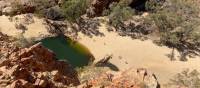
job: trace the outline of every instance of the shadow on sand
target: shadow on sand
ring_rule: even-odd
[[[109,62],[104,64],[98,65],[95,66],[98,67],[107,67],[114,71],[119,71],[119,68],[115,65]]]
[[[115,65],[109,62],[110,60],[111,58],[112,60],[113,55],[106,55],[106,56],[95,64],[96,67],[107,67],[114,71],[119,71],[119,68]]]

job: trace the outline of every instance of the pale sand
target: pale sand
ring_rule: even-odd
[[[106,35],[103,37],[99,37],[95,36],[92,38],[90,38],[80,33],[79,36],[79,42],[83,44],[87,47],[88,47],[92,54],[93,54],[97,61],[101,59],[108,54],[113,54],[113,58],[110,62],[117,66],[120,70],[122,70],[127,69],[131,67],[136,68],[146,68],[150,71],[154,73],[158,76],[158,80],[163,84],[165,83],[177,73],[180,72],[186,68],[195,69],[200,69],[200,57],[197,57],[193,59],[188,59],[190,60],[186,62],[176,61],[170,61],[170,59],[165,55],[170,53],[172,49],[165,47],[161,47],[156,45],[150,40],[143,41],[137,40],[132,40],[131,38],[127,37],[122,37],[113,32],[107,32],[105,26],[106,25],[104,25],[100,27],[100,31],[104,33]],[[121,55],[122,59],[119,58]]]
[[[33,17],[34,21],[34,23],[28,25],[24,25],[26,26],[28,30],[23,33],[24,37],[28,39],[29,38],[39,38],[43,36],[50,35],[48,32],[47,28],[46,27],[43,23],[44,23],[43,19],[40,19],[36,17]],[[23,19],[24,15],[18,15],[14,17],[16,17],[20,20],[14,21],[10,22],[12,21],[10,21],[8,16],[3,16],[5,15],[1,16],[0,17],[0,32],[1,32],[10,36],[15,36],[13,37],[19,36],[22,32],[22,30],[19,30],[15,28],[15,23],[23,21]]]

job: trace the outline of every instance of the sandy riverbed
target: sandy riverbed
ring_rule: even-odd
[[[88,47],[95,57],[97,61],[101,59],[108,54],[113,54],[113,57],[110,62],[117,66],[120,70],[122,70],[127,69],[131,67],[136,68],[146,68],[150,71],[154,73],[158,76],[158,80],[163,84],[165,83],[177,73],[187,68],[194,69],[200,69],[200,57],[193,58],[189,59],[190,60],[186,62],[176,61],[170,61],[170,60],[166,55],[170,53],[172,49],[165,47],[161,47],[156,45],[150,40],[143,41],[139,40],[132,40],[131,38],[127,37],[122,37],[113,32],[109,32],[104,29],[106,29],[105,25],[101,27],[100,26],[100,31],[104,33],[106,35],[103,37],[99,37],[95,36],[91,38],[80,33],[79,36],[80,40],[78,41],[83,44],[87,47]],[[178,56],[178,53],[175,54]]]

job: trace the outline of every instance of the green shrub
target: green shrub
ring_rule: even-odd
[[[86,13],[86,9],[88,8],[89,4],[89,0],[69,0],[65,1],[62,5],[61,8],[63,11],[63,13],[66,19],[71,22],[75,22],[80,19],[82,15]]]

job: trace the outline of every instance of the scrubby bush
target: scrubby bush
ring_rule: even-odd
[[[152,15],[153,20],[157,27],[160,35],[160,41],[161,43],[170,47],[175,48],[181,53],[181,60],[186,60],[186,56],[190,54],[200,55],[200,30],[199,28],[200,24],[199,12],[199,8],[196,4],[194,0],[170,0],[167,3],[166,8],[165,6],[162,10],[158,11]]]
[[[166,0],[149,0],[145,3],[145,7],[146,11],[154,12],[159,10],[163,8],[162,7],[164,3]]]
[[[75,22],[79,19],[80,19],[81,16],[86,13],[86,11],[89,5],[89,1],[91,0],[69,0],[65,1],[61,6],[62,11],[63,9],[63,13],[66,19],[71,22]]]
[[[134,10],[130,8],[127,4],[127,2],[123,2],[123,0],[122,1],[122,2],[117,3],[113,3],[110,9],[111,9],[111,11],[109,15],[108,14],[109,21],[110,19],[110,24],[115,27],[116,27],[120,26],[123,22],[129,19],[131,19],[134,13]]]
[[[173,87],[171,88],[177,87],[192,88],[200,88],[200,73],[196,70],[191,71],[188,69],[185,70],[180,73],[179,73],[176,75],[175,76],[173,79],[171,79],[168,85],[169,86]]]

